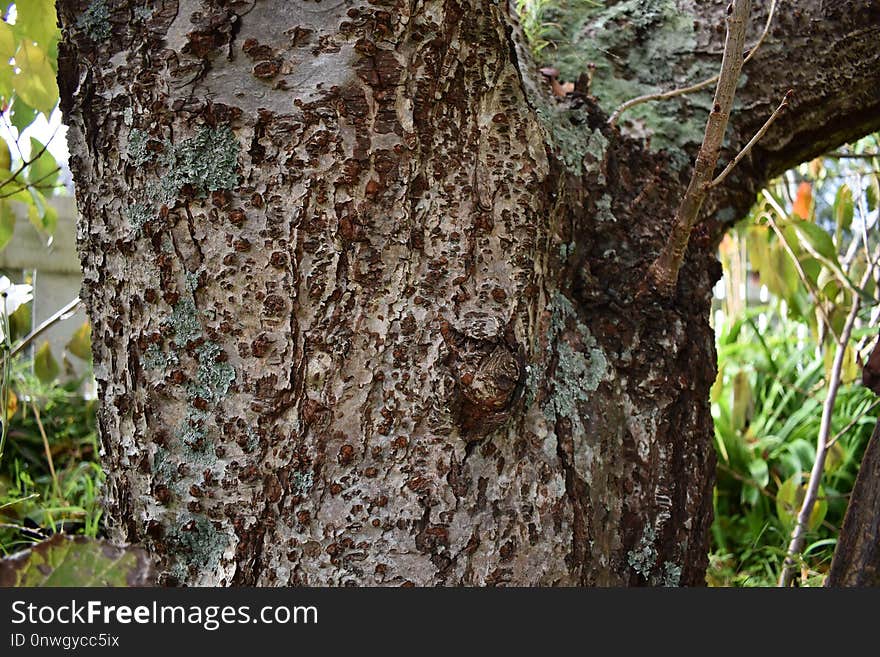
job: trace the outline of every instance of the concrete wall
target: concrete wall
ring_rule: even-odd
[[[46,245],[46,240],[27,219],[24,205],[17,203],[12,204],[18,217],[13,238],[0,253],[0,271],[19,282],[29,275],[34,278],[33,327],[37,326],[79,295],[81,280],[81,272],[75,246],[75,229],[77,213],[73,197],[54,197],[50,201],[58,212],[58,225],[50,244]],[[87,319],[81,305],[71,317],[56,324],[35,341],[36,348],[48,339],[52,352],[64,371],[63,359],[65,355],[77,374],[83,373],[86,368],[82,360],[65,352],[65,346],[73,334]]]

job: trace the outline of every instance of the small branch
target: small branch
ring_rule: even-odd
[[[835,152],[823,154],[823,157],[835,159],[870,159],[880,157],[880,152],[857,153]]]
[[[35,189],[39,190],[43,189],[51,191],[63,187],[63,185],[40,186],[39,183],[62,171],[60,167],[57,167],[36,181],[26,183],[21,187],[10,192],[0,193],[0,200],[14,196],[19,193],[28,189]]]
[[[754,136],[717,177],[709,183],[709,188],[713,188],[721,183],[744,157],[748,154],[754,145],[761,139],[778,116],[787,108],[789,99],[794,91],[788,90],[780,104]]]
[[[774,502],[777,502],[777,497],[758,482],[739,473],[729,466],[719,461],[717,465],[719,470],[722,470],[738,481],[753,486],[763,495]],[[836,532],[840,529],[828,521],[823,520],[822,525],[832,531]]]
[[[712,108],[707,121],[703,142],[697,156],[691,180],[676,213],[671,233],[663,250],[650,267],[639,295],[651,288],[667,299],[673,295],[691,231],[695,225],[715,169],[732,107],[736,88],[743,62],[742,53],[751,2],[747,0],[735,0],[728,8],[727,32],[721,68]]]
[[[49,145],[56,135],[59,129],[57,126],[47,141],[42,146],[35,156],[32,152],[30,160],[24,161],[22,163],[13,174],[10,178],[0,182],[0,189],[17,180],[18,176],[29,166],[39,159],[47,150]]]
[[[39,497],[39,493],[32,493],[24,497],[19,498],[3,504],[0,504],[0,510],[31,499]]]
[[[823,411],[816,446],[816,455],[802,505],[793,530],[778,585],[783,588],[791,585],[796,569],[796,560],[803,550],[808,525],[818,493],[829,445],[829,436],[834,408],[841,381],[841,373],[845,355],[858,312],[861,305],[861,296],[853,295],[852,306],[848,314],[840,337],[837,341],[834,358],[828,383],[828,391],[823,407]],[[873,273],[873,262],[869,262],[859,286],[864,287]]]
[[[24,338],[21,342],[11,349],[10,353],[2,362],[4,365],[25,348],[31,342],[44,332],[60,321],[67,319],[70,314],[76,311],[81,301],[79,298],[75,298],[60,309]]]
[[[0,460],[1,462],[9,429],[9,395],[11,390],[10,385],[10,372],[11,356],[6,356],[0,365],[0,415],[2,415],[2,428],[0,428]],[[3,307],[3,312],[0,312],[0,323],[2,323],[3,337],[2,349],[11,353],[12,349],[11,342],[11,330],[8,313],[6,311],[5,292],[2,299]]]
[[[40,417],[38,406],[34,401],[30,401],[34,415],[42,440],[55,494],[59,499],[63,500],[60,486],[55,469],[50,447],[46,433]]]
[[[695,84],[673,90],[642,95],[625,102],[613,112],[607,123],[612,126],[616,125],[621,115],[629,109],[638,105],[655,100],[664,100],[706,89],[719,80],[720,74]],[[742,62],[744,66],[755,54],[764,41],[769,31],[775,11],[777,0],[772,0],[766,23],[763,31],[755,45],[749,50]]]
[[[873,411],[880,403],[880,399],[873,402],[863,411],[854,418],[842,429],[833,437],[827,442],[827,446],[829,449],[833,445],[853,427],[863,418]]]

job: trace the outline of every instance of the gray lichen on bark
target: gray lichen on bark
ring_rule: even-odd
[[[484,0],[261,2],[239,15],[235,4],[196,0],[122,1],[106,5],[113,38],[96,43],[77,22],[84,1],[60,1],[64,34],[59,73],[80,211],[78,234],[101,400],[99,420],[107,471],[108,516],[113,537],[146,543],[164,568],[164,583],[285,585],[586,584],[699,584],[705,568],[713,461],[707,392],[715,376],[713,337],[706,319],[716,270],[711,235],[693,241],[674,302],[669,307],[635,305],[633,294],[669,223],[662,209],[674,207],[682,191],[681,152],[652,150],[608,128],[602,107],[585,93],[557,102],[540,86],[507,4]],[[676,38],[708,43],[710,32],[684,20],[696,4],[650,2],[651,15],[617,2],[604,18],[635,41],[675,26]],[[656,558],[634,571],[628,560],[650,528]],[[701,52],[690,62],[683,53],[678,69],[703,68]],[[731,191],[712,208],[743,202]],[[802,148],[791,144],[778,160]]]

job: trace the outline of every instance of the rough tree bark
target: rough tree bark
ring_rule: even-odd
[[[631,93],[717,71],[725,3],[663,0],[617,2],[588,16],[571,50],[597,65],[590,97],[582,77],[576,94],[556,102],[537,78],[507,3],[490,0],[160,0],[58,0],[64,35],[58,68],[81,218],[78,236],[92,326],[111,535],[144,542],[162,563],[164,584],[348,585],[523,584],[556,585],[699,585],[706,566],[714,462],[707,394],[715,375],[713,334],[707,321],[712,287],[720,271],[712,253],[719,226],[740,216],[765,176],[878,126],[880,103],[877,3],[804,1],[783,10],[769,41],[746,69],[722,163],[747,141],[790,86],[798,90],[789,110],[744,164],[707,202],[671,303],[634,299],[646,268],[660,250],[686,182],[705,116],[700,97],[682,99],[624,126],[632,134],[654,132],[650,145],[606,126],[615,80]],[[756,10],[749,42],[761,28]]]
[[[878,423],[866,448],[849,502],[843,526],[840,532],[839,540],[825,585],[831,587],[880,586],[880,423]]]

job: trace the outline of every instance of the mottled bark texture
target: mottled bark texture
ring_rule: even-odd
[[[719,273],[710,232],[698,226],[671,303],[634,300],[646,268],[659,251],[690,173],[691,142],[649,147],[606,126],[607,114],[583,88],[559,103],[538,83],[506,3],[487,0],[200,1],[58,0],[64,31],[59,73],[81,218],[78,236],[85,278],[83,295],[91,316],[111,533],[115,538],[145,542],[160,562],[166,584],[347,585],[698,585],[705,576],[714,461],[708,391],[715,375],[713,335],[707,322],[711,290]],[[875,10],[866,3],[803,2],[799,20],[785,12],[765,52],[750,64],[732,146],[763,120],[795,77],[806,88],[739,177],[708,202],[710,213],[737,208],[764,175],[870,127],[878,100]],[[616,2],[583,26],[586,43],[602,43],[602,34],[628,38],[627,52],[655,52],[652,71],[712,69],[720,52],[723,3]],[[677,29],[701,46],[656,59]],[[685,104],[676,126],[700,131],[706,116]],[[796,44],[818,38],[806,56]]]
[[[880,424],[877,424],[864,454],[856,481],[851,494],[843,526],[840,533],[831,567],[825,585],[831,587],[880,586]]]

